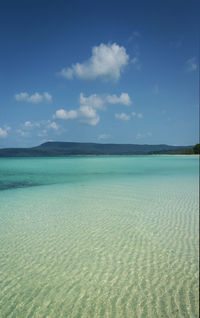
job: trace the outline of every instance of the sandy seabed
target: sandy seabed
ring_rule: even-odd
[[[156,175],[156,170],[147,176],[135,173],[136,169],[133,174],[129,173],[114,174],[94,178],[88,177],[79,182],[46,184],[41,186],[23,187],[0,191],[0,209],[1,225],[0,230],[1,246],[0,261],[1,265],[0,314],[1,318],[60,317],[80,318],[101,317],[116,318],[145,317],[157,318],[164,317],[198,317],[198,178],[196,173],[180,176],[176,173]],[[85,159],[78,160],[100,160],[97,158]],[[184,158],[180,158],[182,164],[184,165]]]

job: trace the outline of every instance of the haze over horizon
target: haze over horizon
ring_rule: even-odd
[[[198,49],[199,27],[198,17],[199,5],[198,1],[182,2],[177,0],[164,3],[155,0],[150,2],[125,1],[117,3],[113,1],[74,1],[70,3],[63,0],[55,1],[40,1],[28,2],[23,0],[15,1],[11,0],[0,4],[0,29],[1,39],[0,62],[0,84],[1,90],[0,113],[0,148],[15,147],[33,147],[48,141],[60,141],[129,144],[144,144],[193,145],[197,143],[199,138],[198,125],[199,112],[198,87]]]

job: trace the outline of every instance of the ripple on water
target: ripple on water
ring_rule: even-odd
[[[2,225],[0,233],[3,242],[1,250],[1,286],[0,305],[2,318],[17,317],[21,318],[44,317],[79,317],[83,318],[96,317],[120,318],[128,317],[151,318],[198,317],[198,207],[197,194],[187,185],[171,185],[164,183],[158,186],[156,182],[149,187],[149,182],[136,184],[129,182],[86,183],[82,186],[59,185],[14,190],[12,194],[5,191],[1,199],[1,215]]]

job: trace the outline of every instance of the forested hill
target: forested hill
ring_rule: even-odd
[[[181,153],[188,150],[193,149],[193,146],[172,146],[163,144],[157,145],[148,145],[126,144],[109,144],[91,143],[69,142],[46,142],[36,147],[28,148],[10,148],[0,149],[0,157],[35,157],[60,156],[93,155],[135,155],[171,153]]]

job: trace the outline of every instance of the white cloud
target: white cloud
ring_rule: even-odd
[[[4,138],[7,137],[8,134],[6,129],[2,129],[0,126],[0,138]]]
[[[27,130],[32,130],[33,128],[40,127],[43,122],[44,121],[37,122],[25,121],[24,124],[21,125],[21,128]]]
[[[0,127],[0,138],[4,138],[8,136],[8,131],[12,130],[10,129],[12,128],[6,125],[5,124],[3,128]]]
[[[16,101],[22,101],[31,103],[35,103],[35,104],[43,102],[52,102],[52,96],[47,92],[42,93],[44,94],[38,94],[40,93],[36,92],[32,95],[30,95],[26,92],[22,92],[18,94],[15,94],[15,97]]]
[[[143,114],[141,113],[131,112],[133,113],[131,113],[133,117],[137,117],[141,119],[143,118]]]
[[[94,126],[98,123],[100,119],[99,116],[94,108],[93,108],[90,106],[84,105],[80,107],[79,112],[80,121],[87,124]]]
[[[185,68],[187,72],[192,72],[196,70],[197,70],[198,66],[196,57],[191,57],[193,58],[188,59],[185,64]]]
[[[56,118],[59,119],[73,119],[77,118],[77,111],[75,110],[71,110],[67,111],[63,109],[60,109],[56,111],[55,115],[53,115],[53,118],[56,119]]]
[[[116,113],[115,116],[116,119],[118,119],[126,121],[130,120],[130,115],[128,115],[124,113],[119,113],[121,114]]]
[[[97,125],[100,120],[100,118],[98,114],[97,115],[97,110],[101,110],[105,109],[105,103],[104,98],[97,95],[98,94],[93,94],[87,97],[84,96],[82,92],[80,95],[80,106],[78,112],[78,114],[80,122],[93,126]]]
[[[26,121],[24,124],[25,127],[32,128],[33,126],[33,125],[30,121]]]
[[[43,95],[44,99],[48,102],[52,102],[52,94],[51,96],[48,92],[44,92]]]
[[[54,130],[58,130],[59,128],[59,126],[55,123],[57,122],[51,122],[50,124],[49,122],[48,128],[50,128]]]
[[[26,121],[22,124],[21,124],[19,129],[16,130],[16,131],[20,136],[25,137],[35,134],[36,134],[39,136],[43,136],[47,134],[49,130],[51,130],[55,132],[57,135],[60,131],[60,127],[62,130],[62,127],[58,125],[55,121],[47,120],[43,120],[39,121],[34,121],[36,122],[30,121]]]
[[[80,99],[81,104],[79,108],[80,109],[67,111],[63,109],[61,109],[57,110],[55,114],[53,116],[54,119],[61,119],[65,120],[72,119],[78,119],[83,123],[94,126],[98,123],[100,119],[95,108],[91,106],[92,104],[92,100],[93,98],[89,99],[91,98],[86,98],[82,95],[81,95]],[[88,101],[88,105],[83,104],[88,100]],[[99,107],[100,104],[99,105],[97,102],[96,107]]]
[[[100,96],[96,94],[93,94],[88,97],[85,97],[82,92],[80,95],[80,104],[90,106],[96,109],[105,109],[105,105],[106,103],[113,104],[123,104],[128,106],[131,104],[131,100],[129,95],[126,93],[121,93],[121,94],[118,98],[116,94],[110,95],[108,95]]]
[[[104,110],[106,110],[106,103],[109,104],[119,104],[129,105],[131,104],[131,100],[128,94],[126,93],[122,93],[118,98],[115,94],[113,95],[106,95],[100,96],[96,94],[93,94],[87,97],[82,93],[80,95],[79,101],[80,105],[79,108],[71,110],[68,111],[64,109],[60,109],[56,111],[56,112],[53,116],[54,119],[62,119],[66,120],[71,119],[77,119],[81,122],[90,125],[94,126],[97,125],[100,120],[100,117],[97,111]]]
[[[126,93],[121,93],[121,94],[118,98],[115,94],[113,95],[108,95],[107,98],[106,97],[108,103],[113,104],[123,104],[129,106],[131,104],[131,100],[128,94]]]
[[[18,101],[24,101],[28,99],[29,97],[28,93],[24,92],[22,92],[18,94],[15,94],[15,99]]]
[[[80,107],[80,111],[83,115],[83,116],[88,118],[92,118],[96,116],[96,110],[90,106],[85,105]]]
[[[85,97],[82,92],[80,95],[80,107],[78,111],[78,116],[80,119],[80,121],[90,125],[95,125],[99,122],[100,118],[97,112],[97,110],[104,110],[106,109],[105,104],[106,106],[106,102],[111,104],[115,104],[120,103],[126,105],[130,105],[131,103],[130,97],[127,93],[123,93],[118,97],[115,95],[105,95],[102,97],[95,94],[93,94],[88,97]]]
[[[34,103],[38,103],[42,102],[43,98],[43,96],[36,92],[37,93],[35,93],[27,98],[27,102]]]
[[[99,96],[95,94],[90,95],[89,97],[85,97],[82,92],[80,95],[80,104],[82,105],[86,105],[92,107],[96,109],[103,109],[104,107],[104,102],[103,98],[102,98]]]
[[[82,79],[91,79],[102,78],[107,80],[109,79],[114,80],[118,80],[124,67],[128,64],[129,58],[125,48],[115,43],[111,44],[103,44],[103,43],[98,46],[92,47],[92,55],[89,60],[82,63],[78,63],[74,64],[71,68],[63,68],[60,75],[68,79],[71,79],[75,77]]]

